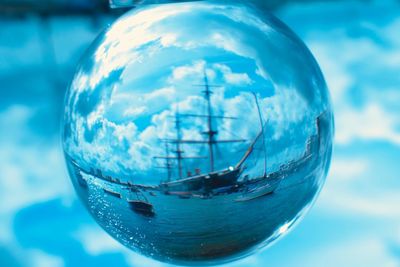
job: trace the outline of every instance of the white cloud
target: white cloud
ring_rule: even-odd
[[[98,227],[94,227],[90,225],[82,225],[75,234],[75,238],[82,244],[86,252],[92,256],[96,256],[109,253],[116,252],[123,253],[124,256],[128,264],[135,267],[152,267],[171,266],[169,265],[152,259],[141,255],[123,246],[106,233],[105,231]]]
[[[28,253],[30,261],[31,266],[50,267],[61,267],[65,266],[64,261],[61,257],[59,257],[47,254],[40,250],[29,250]]]
[[[197,61],[192,64],[186,65],[181,66],[173,68],[172,74],[168,81],[171,83],[175,83],[175,82],[183,79],[193,75],[197,76],[200,74],[202,76],[206,68],[206,62],[203,60],[199,61]]]
[[[400,102],[400,97],[397,89],[393,89],[393,84],[398,84],[398,76],[390,74],[399,72],[400,52],[397,45],[400,41],[396,34],[400,20],[396,19],[392,22],[379,27],[372,23],[351,22],[352,28],[333,28],[329,30],[324,29],[323,35],[319,31],[308,33],[306,42],[309,44],[322,68],[332,93],[334,108],[336,115],[336,142],[341,145],[347,145],[354,141],[360,140],[369,141],[386,141],[400,146],[400,120],[397,114],[399,110],[395,103]],[[352,30],[368,31],[370,34],[354,38],[347,33]],[[354,101],[359,102],[358,107],[354,107]],[[370,78],[371,75],[376,75],[376,79]],[[351,92],[351,90],[357,90],[358,94]]]
[[[226,65],[222,64],[213,64],[214,68],[222,73],[224,79],[227,84],[238,85],[248,85],[252,84],[252,80],[250,78],[247,73],[233,73],[230,67]]]
[[[29,131],[27,125],[30,119],[32,118],[34,110],[33,109],[23,105],[13,105],[4,111],[5,112],[0,113],[0,121],[1,125],[6,125],[2,131],[0,137],[0,142],[5,144],[9,141],[20,142],[25,138],[29,136],[26,131]]]
[[[400,203],[400,197],[395,189],[391,192],[386,190],[385,194],[373,192],[366,194],[345,187],[345,185],[341,186],[333,186],[331,187],[327,184],[320,197],[318,204],[326,212],[328,211],[332,214],[338,214],[365,216],[377,219],[378,220],[393,220],[394,223],[400,221],[400,211],[398,208],[398,203]]]
[[[151,92],[138,94],[134,92],[127,93],[123,93],[115,92],[109,101],[111,102],[110,107],[108,111],[111,112],[122,113],[122,116],[126,117],[131,120],[141,116],[149,115],[149,112],[153,113],[161,110],[165,108],[170,106],[176,99],[176,88],[173,86],[168,86],[153,90]]]
[[[355,140],[383,140],[391,142],[397,145],[400,145],[400,130],[398,127],[400,123],[400,119],[397,114],[390,113],[378,105],[372,103],[360,110],[356,110],[355,108],[348,108],[339,111],[336,120],[336,127],[337,131],[336,136],[336,142],[340,144],[347,144]]]
[[[153,46],[145,52],[146,56],[150,56],[155,53],[158,49],[172,45],[177,37],[172,31],[172,33],[159,34],[157,30],[152,29],[154,24],[186,9],[184,6],[180,9],[170,9],[156,8],[149,10],[145,10],[136,14],[135,16],[124,16],[114,23],[104,35],[104,39],[99,45],[94,52],[94,58],[85,58],[89,60],[95,59],[89,73],[78,72],[71,87],[78,91],[94,90],[100,81],[107,78],[113,71],[124,68],[133,62],[141,63],[143,60],[143,55],[139,50],[135,50],[146,44],[158,41],[160,46]]]
[[[344,100],[345,94],[352,85],[354,81],[354,77],[352,77],[351,73],[345,68],[347,61],[341,59],[341,54],[346,54],[341,52],[338,56],[334,51],[337,51],[335,46],[335,50],[328,44],[322,41],[318,40],[319,41],[311,40],[310,43],[310,47],[317,59],[324,73],[334,104],[339,105]],[[343,51],[343,49],[339,49],[339,51]],[[336,60],[331,60],[334,58]]]
[[[202,114],[203,107],[205,107],[205,101],[203,97],[189,94],[186,98],[175,104],[169,104],[168,98],[172,102],[174,89],[167,87],[142,96],[138,100],[147,110],[139,115],[143,117],[145,113],[151,114],[151,124],[145,126],[140,132],[134,122],[118,124],[110,121],[105,118],[98,118],[90,123],[101,122],[102,126],[98,129],[93,141],[86,141],[85,134],[85,118],[79,118],[76,122],[76,128],[75,137],[78,143],[68,140],[68,150],[74,155],[79,155],[84,162],[108,171],[131,176],[133,171],[146,171],[154,167],[154,155],[164,155],[164,147],[160,146],[160,138],[175,138],[176,133],[173,118],[177,104],[181,113],[196,114]],[[219,139],[239,139],[252,140],[260,130],[258,114],[253,95],[249,93],[244,92],[230,98],[225,97],[225,88],[216,88],[212,97],[213,106],[217,107],[216,114],[240,118],[236,120],[221,120],[219,124]],[[260,103],[263,113],[267,114],[268,123],[274,130],[268,138],[278,139],[287,134],[293,125],[310,115],[307,103],[294,89],[282,89],[273,96],[260,99]],[[182,127],[183,139],[203,140],[204,118],[197,118]],[[185,152],[189,155],[200,155],[202,146],[185,147]],[[235,152],[242,143],[225,148]],[[246,123],[250,127],[243,127],[243,117],[246,113]],[[134,98],[120,95],[120,99],[132,99],[131,104]],[[312,131],[314,126],[312,124],[309,128],[303,129],[305,131]],[[113,102],[118,105],[119,100]],[[165,106],[159,108],[160,103]],[[134,165],[135,170],[131,169]]]
[[[139,107],[131,107],[127,109],[123,112],[123,116],[130,117],[136,117],[146,112],[147,111],[147,107],[145,106],[141,106]]]
[[[130,253],[132,254],[128,255],[127,260],[132,266],[137,267],[162,267],[171,266],[171,265],[160,262],[144,256],[134,253]]]
[[[14,146],[3,145],[0,152],[2,175],[0,182],[3,192],[0,196],[0,213],[6,212],[10,212],[19,208],[29,203],[36,202],[60,195],[71,195],[72,191],[64,167],[61,149],[56,145],[37,147],[19,147],[17,152]],[[36,189],[40,186],[40,190]]]
[[[358,178],[367,172],[369,164],[368,160],[364,159],[344,158],[336,158],[332,163],[330,170],[330,176],[332,180],[339,181],[342,183],[346,181],[353,180]]]
[[[371,267],[381,266],[388,267],[394,267],[398,266],[398,262],[396,258],[390,254],[384,241],[370,235],[367,232],[366,234],[357,238],[351,238],[338,242],[327,244],[320,248],[312,248],[310,253],[306,252],[300,260],[303,266],[316,267],[320,266],[333,267],[339,266],[346,267],[352,267],[356,266]]]
[[[39,142],[38,138],[29,126],[29,120],[34,114],[36,110],[25,106],[12,106],[0,114],[0,125],[7,125],[3,130],[0,136],[0,164],[1,174],[0,185],[2,192],[0,195],[0,215],[2,218],[0,221],[0,239],[10,239],[12,218],[14,213],[21,208],[29,204],[49,199],[57,196],[61,196],[69,198],[74,194],[66,172],[61,148],[58,144],[57,140],[48,140],[48,143]]]
[[[225,85],[249,85],[253,83],[248,74],[246,73],[235,73],[228,65],[219,63],[212,64],[211,66],[207,66],[205,60],[198,60],[200,61],[195,61],[190,64],[179,66],[172,69],[172,75],[168,78],[168,82],[172,84],[176,84],[184,80],[190,80],[190,79],[202,81],[203,80],[204,72],[205,70],[209,80],[214,80],[219,73],[221,75]]]
[[[337,214],[349,216],[363,216],[375,220],[388,222],[390,219],[395,225],[400,219],[400,211],[397,204],[400,203],[400,196],[397,192],[396,188],[390,189],[384,189],[384,194],[381,185],[384,184],[385,174],[375,170],[375,165],[364,153],[363,157],[357,156],[333,156],[331,169],[324,188],[321,193],[316,208],[320,213],[327,213],[334,216]]]
[[[82,244],[87,253],[93,256],[100,255],[104,253],[112,252],[114,251],[119,252],[123,249],[122,245],[112,238],[103,230],[98,227],[93,227],[93,225],[82,225],[75,234],[76,239]]]
[[[253,97],[249,94],[243,94],[228,99],[223,96],[224,91],[229,89],[228,85],[247,85],[255,83],[249,77],[260,73],[275,85],[276,95],[259,100],[273,128],[277,129],[273,134],[274,139],[278,139],[285,134],[290,135],[290,131],[294,131],[290,124],[299,122],[311,113],[308,100],[299,94],[298,90],[302,90],[303,81],[310,81],[316,77],[304,79],[300,77],[305,72],[314,75],[309,69],[299,72],[297,68],[304,63],[301,58],[290,56],[289,50],[294,48],[286,41],[287,47],[276,46],[266,47],[262,44],[271,44],[259,33],[260,29],[272,39],[277,38],[276,42],[285,36],[274,31],[261,20],[236,8],[228,10],[222,5],[214,11],[224,19],[233,19],[231,27],[215,19],[216,28],[207,28],[201,37],[188,32],[186,27],[174,29],[164,28],[160,21],[175,13],[184,15],[190,10],[180,6],[174,11],[165,6],[155,9],[163,11],[155,17],[151,17],[144,21],[143,14],[156,16],[153,12],[142,11],[132,18],[125,18],[113,25],[111,31],[107,33],[105,42],[97,51],[96,57],[98,61],[110,62],[111,67],[121,66],[113,57],[124,57],[124,53],[130,53],[144,44],[151,44],[149,47],[158,46],[151,43],[158,37],[167,37],[165,44],[181,48],[186,64],[172,67],[169,77],[160,77],[157,81],[167,78],[167,83],[164,87],[147,94],[134,94],[134,90],[130,93],[122,94],[114,93],[110,105],[100,105],[89,117],[88,126],[97,125],[96,121],[104,123],[92,143],[87,143],[84,137],[86,121],[76,119],[78,144],[71,142],[70,146],[87,162],[91,162],[103,168],[118,172],[121,165],[133,167],[144,170],[153,163],[152,156],[158,153],[162,154],[157,138],[172,136],[174,126],[167,122],[165,116],[174,114],[175,109],[173,103],[180,100],[179,108],[188,113],[198,113],[199,107],[204,107],[204,100],[200,97],[188,97],[191,89],[187,89],[187,84],[202,83],[204,70],[210,81],[223,80],[227,86],[220,91],[214,90],[213,105],[219,109],[215,112],[225,113],[220,115],[242,117],[246,113],[246,123],[255,127],[242,127],[243,121],[226,121],[221,123],[221,128],[229,129],[224,133],[220,131],[219,137],[229,139],[227,132],[231,131],[241,138],[252,140],[259,129],[258,117]],[[225,64],[207,64],[205,60],[186,56],[189,41],[198,41],[194,48],[201,50],[206,47],[212,48],[222,54],[227,54],[231,58],[247,64],[239,71]],[[142,124],[134,129],[122,130],[130,125],[127,121],[145,117],[143,115],[152,116],[152,124],[145,130]],[[183,130],[185,138],[201,139],[205,136],[198,135],[204,122],[194,122],[193,126]],[[119,113],[125,115],[124,122],[115,122],[111,117],[120,117]],[[207,5],[198,4],[198,12],[207,11]],[[104,108],[111,108],[113,112],[108,117],[104,113]],[[110,70],[94,71],[105,77]],[[145,53],[148,49],[146,45],[140,56],[152,57]],[[130,68],[135,68],[134,60],[128,59]],[[130,38],[136,38],[137,34],[141,36],[138,41],[130,42]],[[250,25],[246,30],[242,25],[245,21]],[[307,90],[314,94],[312,84]],[[196,96],[199,92],[198,88],[194,88]],[[251,27],[255,28],[249,33],[247,29]],[[131,132],[129,136],[119,134]],[[177,40],[173,44],[167,40]],[[147,32],[144,36],[140,35],[143,31]],[[136,132],[139,127],[143,133]],[[122,128],[118,131],[117,123]],[[270,80],[269,73],[274,76]],[[163,114],[162,110],[170,110]],[[192,58],[191,63],[187,58]]]
[[[124,124],[116,124],[104,118],[98,119],[102,126],[96,130],[93,140],[88,142],[85,137],[85,123],[83,118],[79,118],[76,122],[77,129],[74,138],[78,142],[76,143],[71,139],[66,140],[67,144],[65,146],[68,152],[80,158],[82,161],[109,171],[120,172],[119,163],[124,162],[128,166],[135,166],[139,169],[143,166],[147,166],[148,162],[144,160],[138,160],[138,155],[129,155],[130,149],[126,147],[126,141],[130,142],[130,148],[135,147],[139,154],[142,151],[143,145],[138,139],[138,135],[137,126],[132,122]]]
[[[371,179],[375,180],[371,183],[378,185],[380,180],[385,178],[381,176],[371,175],[372,165],[368,158],[346,157],[334,157],[332,163],[331,171],[324,189],[321,194],[316,209],[323,213],[353,215],[370,217],[371,219],[388,221],[386,220],[390,219],[396,224],[400,219],[400,211],[397,204],[400,203],[400,197],[395,188],[391,190],[386,189],[384,195],[379,187],[368,188],[367,192],[365,183]]]

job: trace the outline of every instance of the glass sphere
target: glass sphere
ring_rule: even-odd
[[[113,237],[127,247],[160,261],[190,265],[223,263],[239,259],[270,244],[289,230],[303,215],[313,202],[323,185],[331,158],[333,127],[333,117],[327,87],[318,65],[304,44],[278,19],[254,7],[243,4],[222,4],[207,2],[188,2],[184,3],[147,6],[132,10],[119,19],[100,35],[88,51],[79,65],[66,97],[63,139],[63,146],[70,176],[78,195],[98,223]]]

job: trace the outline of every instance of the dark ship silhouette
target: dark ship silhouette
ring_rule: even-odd
[[[151,204],[143,193],[136,187],[131,187],[130,190],[135,193],[136,197],[135,199],[128,199],[127,201],[130,208],[132,210],[137,213],[138,213],[147,217],[154,217],[155,215],[154,209],[152,204]]]
[[[221,170],[215,170],[215,159],[214,150],[216,145],[222,143],[236,143],[247,141],[243,139],[238,139],[220,140],[215,138],[219,133],[215,124],[214,120],[219,119],[238,119],[233,117],[214,115],[211,100],[212,92],[210,88],[219,86],[210,85],[206,74],[204,72],[204,84],[199,86],[204,86],[204,98],[207,104],[207,114],[181,114],[178,109],[175,115],[175,121],[176,139],[164,139],[166,155],[154,157],[165,160],[164,168],[167,169],[167,180],[159,184],[159,189],[166,194],[177,195],[183,198],[197,192],[202,197],[210,196],[217,191],[232,190],[237,188],[237,182],[244,169],[244,163],[254,150],[254,146],[258,140],[262,137],[263,142],[265,142],[264,133],[264,125],[256,95],[254,94],[258,110],[261,128],[258,134],[248,147],[246,152],[235,166],[230,166]],[[200,173],[200,168],[195,168],[195,176],[189,172],[187,177],[183,178],[182,161],[186,159],[199,159],[208,157],[188,156],[183,156],[182,144],[201,145],[207,145],[208,149],[209,169],[208,173]],[[204,118],[206,121],[207,130],[201,133],[207,137],[203,140],[192,140],[182,139],[181,128],[181,119],[184,117],[191,117]],[[171,162],[176,160],[178,172],[178,179],[172,179],[172,170],[174,166]],[[266,177],[266,154],[265,145],[263,146],[265,162],[264,171],[264,177]],[[172,151],[175,155],[171,156],[171,144],[176,148]]]

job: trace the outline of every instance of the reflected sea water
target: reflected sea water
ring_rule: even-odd
[[[126,246],[158,260],[184,265],[215,264],[236,260],[270,244],[289,230],[311,205],[323,185],[329,165],[332,150],[333,118],[327,89],[318,65],[302,42],[284,25],[275,18],[253,7],[239,4],[225,5],[213,3],[194,2],[141,8],[130,12],[118,20],[97,39],[80,64],[66,98],[64,134],[64,150],[71,179],[80,198],[98,223],[112,236]]]

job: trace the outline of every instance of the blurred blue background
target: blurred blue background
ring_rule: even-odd
[[[312,266],[373,267],[400,266],[400,35],[400,1],[296,1],[262,1],[263,5],[291,27],[307,44],[320,64],[330,89],[336,116],[336,136],[332,166],[325,187],[311,212],[288,236],[263,252],[227,266]],[[105,1],[61,0],[0,0],[0,267],[120,266],[149,267],[167,265],[147,259],[124,248],[106,234],[88,214],[76,197],[66,172],[60,142],[59,132],[64,92],[73,75],[75,66],[81,55],[103,27],[112,22],[122,10],[109,12]]]

